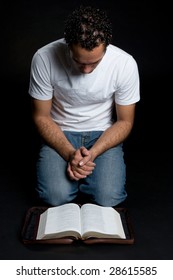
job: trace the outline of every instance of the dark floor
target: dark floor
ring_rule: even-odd
[[[161,154],[141,153],[137,152],[127,156],[127,181],[128,199],[125,206],[127,207],[130,213],[135,234],[135,243],[132,245],[116,245],[109,244],[85,245],[81,244],[65,245],[24,245],[21,241],[20,236],[24,218],[28,208],[36,205],[33,187],[32,176],[29,178],[27,173],[23,165],[13,170],[10,164],[1,169],[0,176],[1,193],[0,202],[1,209],[0,214],[1,227],[0,236],[0,259],[8,260],[12,259],[16,260],[20,259],[24,259],[28,260],[33,259],[59,259],[63,260],[72,259],[114,259],[123,260],[127,259],[132,260],[137,259],[158,260],[156,259],[164,260],[173,258],[172,242],[173,230],[172,216],[173,206],[172,200],[173,194],[173,189],[171,185],[171,162],[169,154]]]

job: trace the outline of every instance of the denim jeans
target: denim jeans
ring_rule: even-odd
[[[104,206],[114,206],[124,201],[127,195],[125,188],[126,178],[126,168],[124,158],[123,146],[122,144],[108,150],[95,159],[96,166],[91,175],[90,175],[84,179],[77,181],[69,179],[66,172],[67,168],[67,162],[53,149],[43,143],[40,149],[37,165],[37,185],[36,189],[38,193],[39,198],[50,205],[55,206],[70,202],[76,198],[80,192],[85,196],[89,198],[91,202]],[[74,132],[64,131],[64,133],[73,146],[77,149],[82,146],[84,146],[88,149],[90,149],[103,132],[101,131],[79,132]]]

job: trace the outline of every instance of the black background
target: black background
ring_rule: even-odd
[[[0,171],[1,195],[1,217],[3,229],[0,239],[5,247],[1,250],[2,258],[73,258],[81,258],[81,252],[84,252],[82,258],[103,258],[101,253],[105,252],[104,258],[151,258],[172,258],[169,244],[171,236],[170,212],[172,208],[172,137],[172,81],[171,10],[169,2],[148,1],[140,0],[129,1],[125,0],[118,1],[114,0],[101,1],[62,1],[20,0],[10,3],[6,2],[1,9],[1,18],[4,18],[1,25],[1,65],[0,69],[1,81],[1,167]],[[135,124],[131,135],[125,143],[128,177],[128,189],[130,198],[129,205],[134,219],[135,229],[137,233],[137,243],[130,250],[126,247],[121,248],[111,251],[109,246],[98,248],[99,254],[91,249],[61,247],[60,254],[53,248],[27,249],[20,242],[20,229],[25,211],[35,203],[33,178],[34,174],[34,163],[37,150],[37,137],[32,124],[28,91],[31,59],[36,50],[42,46],[63,36],[64,18],[80,4],[91,4],[107,10],[113,24],[113,44],[123,49],[133,55],[139,66],[141,99],[137,106]],[[15,252],[10,251],[11,246],[16,248]],[[152,222],[155,218],[155,228]],[[163,237],[167,234],[167,240]]]

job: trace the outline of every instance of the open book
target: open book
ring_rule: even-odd
[[[71,237],[75,239],[79,239],[84,240],[91,238],[111,238],[126,239],[126,237],[120,215],[118,211],[111,207],[106,207],[100,206],[93,204],[88,203],[81,206],[81,208],[78,204],[70,203],[59,206],[49,208],[40,215],[37,233],[36,238],[37,240],[48,239],[55,239],[60,238]]]

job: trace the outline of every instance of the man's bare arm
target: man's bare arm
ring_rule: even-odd
[[[75,149],[68,140],[61,129],[60,128],[52,119],[50,115],[51,105],[52,107],[52,101],[50,100],[43,101],[37,100],[32,98],[32,114],[33,120],[38,132],[40,135],[48,145],[55,149],[66,161],[69,161],[71,157],[75,151]]]
[[[116,105],[117,120],[113,125],[103,132],[103,133],[90,150],[90,155],[83,159],[79,164],[84,165],[87,161],[88,160],[92,160],[92,161],[98,156],[107,150],[111,148],[116,146],[124,141],[129,135],[132,129],[134,121],[135,111],[135,104],[124,106],[120,105]]]
[[[47,144],[57,151],[68,163],[68,174],[71,179],[78,180],[85,177],[91,173],[96,164],[88,160],[87,164],[83,167],[80,168],[79,162],[87,155],[83,151],[84,149],[87,154],[87,152],[84,147],[80,149],[76,150],[68,140],[63,132],[60,128],[52,119],[50,115],[50,112],[52,104],[52,100],[43,101],[37,100],[32,98],[32,114],[33,120],[38,132]]]

